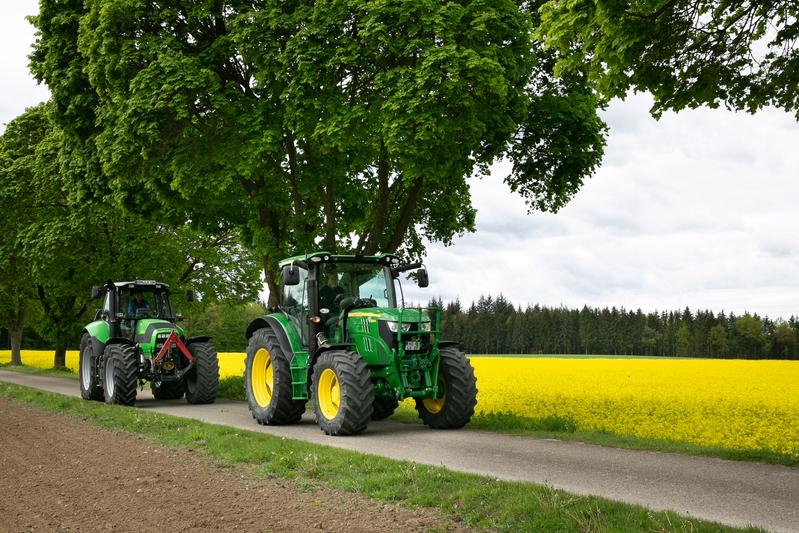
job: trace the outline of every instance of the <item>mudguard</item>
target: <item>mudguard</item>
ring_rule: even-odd
[[[283,324],[274,317],[269,315],[257,318],[251,322],[246,331],[246,338],[249,340],[255,332],[259,329],[267,327],[271,328],[275,333],[282,349],[285,354],[291,354],[290,361],[293,357],[295,351],[300,351],[294,349]]]
[[[124,344],[135,345],[135,343],[128,338],[124,337],[113,337],[108,340],[105,344],[105,346],[107,346],[115,344]]]
[[[187,340],[183,343],[187,346],[193,343],[203,342],[207,342],[211,340],[211,336],[195,336],[197,337],[192,337]]]
[[[455,341],[439,341],[438,344],[439,349],[443,348],[452,347],[458,347],[458,349],[461,345],[461,342]]]

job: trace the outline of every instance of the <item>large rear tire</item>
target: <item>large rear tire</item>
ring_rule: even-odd
[[[416,408],[424,424],[432,428],[441,429],[459,429],[469,422],[474,413],[477,391],[474,370],[469,361],[461,350],[453,347],[447,347],[440,350],[440,359],[438,377],[438,398],[416,399]]]
[[[398,401],[395,399],[391,399],[375,397],[373,404],[373,412],[371,416],[371,420],[382,420],[392,416],[398,405]]]
[[[166,382],[154,381],[150,384],[152,393],[155,399],[160,400],[174,400],[181,399],[185,393],[186,387],[184,381],[174,381]]]
[[[366,364],[356,353],[343,350],[332,350],[323,353],[315,363],[312,381],[312,398],[317,422],[322,430],[329,435],[355,435],[365,431],[372,415],[374,398],[372,392],[373,386],[370,380],[371,374]]]
[[[255,331],[251,337],[246,353],[244,377],[246,401],[253,417],[259,424],[268,425],[292,424],[299,421],[305,410],[305,400],[293,400],[289,354],[285,354],[272,328],[266,327]]]
[[[215,402],[219,379],[219,371],[217,351],[209,342],[196,342],[188,345],[188,349],[194,359],[194,368],[188,372],[185,378],[186,401],[191,404],[209,404]]]
[[[103,389],[100,382],[97,365],[97,357],[93,352],[91,338],[89,334],[84,334],[81,339],[79,365],[80,385],[81,397],[85,400],[103,401],[104,397]]]
[[[113,344],[105,348],[103,357],[102,366],[104,397],[106,403],[132,406],[135,402],[138,376],[138,359],[136,350],[133,346],[124,344]]]

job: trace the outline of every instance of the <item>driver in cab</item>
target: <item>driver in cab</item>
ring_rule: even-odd
[[[149,306],[148,302],[144,298],[142,292],[139,291],[134,293],[134,298],[129,302],[128,307],[128,316],[136,316],[138,309],[149,310]]]

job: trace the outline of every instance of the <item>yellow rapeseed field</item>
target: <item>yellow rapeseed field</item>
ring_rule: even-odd
[[[787,361],[535,358],[471,357],[478,381],[478,413],[508,413],[531,418],[558,416],[572,420],[579,429],[590,429],[625,435],[739,449],[769,450],[799,457],[799,362]],[[240,353],[220,353],[220,372],[222,376],[242,376],[244,355]],[[44,368],[52,366],[52,352],[23,351],[23,363]],[[77,351],[67,353],[67,365],[77,371]],[[0,351],[0,363],[9,361],[9,351]]]

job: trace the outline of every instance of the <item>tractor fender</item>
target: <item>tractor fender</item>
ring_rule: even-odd
[[[249,340],[254,333],[256,331],[263,328],[269,328],[273,330],[284,353],[288,356],[290,361],[293,357],[294,351],[284,328],[282,324],[273,317],[269,316],[264,316],[256,319],[251,322],[246,331],[246,338]]]
[[[439,341],[438,344],[439,349],[444,348],[455,347],[459,347],[461,346],[461,342],[455,341]]]
[[[129,339],[125,337],[111,337],[105,344],[106,347],[111,345],[118,344],[123,344],[134,345],[134,342]]]
[[[105,347],[105,343],[101,342],[99,338],[92,336],[90,332],[86,329],[82,330],[82,335],[85,334],[89,336],[90,341],[92,349],[92,353],[95,358],[98,358],[102,356]]]
[[[266,321],[267,317],[260,317],[253,320],[248,326],[245,333],[246,339],[249,340],[252,336],[254,332],[265,327],[272,327],[274,326]]]
[[[195,336],[197,337],[192,337],[187,340],[183,343],[187,346],[194,343],[202,342],[206,342],[210,341],[211,337],[212,336]]]

